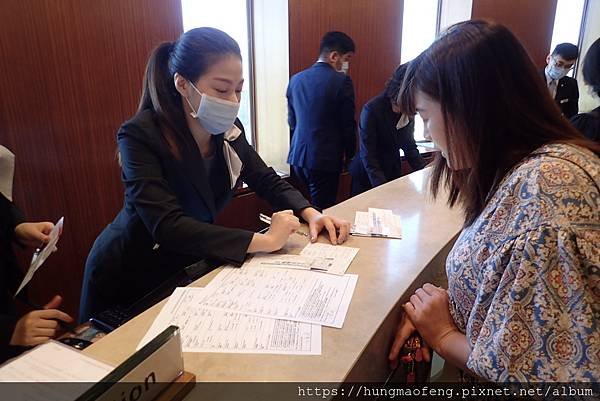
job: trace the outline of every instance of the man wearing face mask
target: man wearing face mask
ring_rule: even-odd
[[[570,43],[561,43],[556,46],[552,53],[547,56],[547,64],[543,73],[547,87],[565,117],[570,118],[578,113],[578,105],[579,93],[576,79],[566,76],[573,67],[578,57],[578,47]]]
[[[288,161],[295,175],[308,187],[313,205],[322,209],[335,205],[340,174],[342,170],[344,157],[349,161],[356,152],[356,130],[354,92],[352,81],[348,75],[349,62],[354,54],[355,48],[353,40],[345,33],[334,31],[325,34],[321,40],[319,60],[307,69],[291,77],[287,90],[288,110],[288,121],[291,132],[291,140]]]

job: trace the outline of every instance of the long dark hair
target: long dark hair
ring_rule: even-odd
[[[175,42],[164,42],[155,48],[149,58],[146,68],[141,96],[138,108],[138,112],[149,109],[153,110],[157,116],[163,132],[171,150],[175,155],[179,155],[180,146],[185,143],[189,133],[185,118],[181,95],[177,91],[174,84],[174,74],[178,73],[191,82],[195,82],[199,78],[216,62],[225,56],[232,54],[238,56],[241,60],[241,53],[237,42],[226,33],[214,28],[205,27],[192,29],[186,32]]]
[[[470,168],[454,171],[449,169],[444,159],[438,155],[434,163],[431,182],[432,193],[436,195],[441,184],[449,189],[449,203],[452,207],[458,200],[465,208],[465,225],[470,225],[482,211],[488,197],[511,168],[534,150],[545,144],[556,142],[576,144],[600,154],[600,146],[586,139],[571,126],[557,107],[533,62],[517,38],[505,26],[480,20],[472,20],[453,25],[426,50],[410,63],[399,96],[399,102],[404,113],[415,114],[414,96],[418,90],[440,103],[446,127],[448,152]]]
[[[582,71],[585,82],[592,87],[592,90],[597,94],[595,95],[600,96],[600,37],[592,44],[588,50],[584,60],[583,67]]]

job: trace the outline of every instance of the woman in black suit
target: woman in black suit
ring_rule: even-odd
[[[208,259],[240,266],[248,253],[276,251],[283,247],[289,237],[300,225],[297,215],[308,221],[311,239],[315,241],[319,232],[326,227],[332,244],[342,243],[347,239],[349,226],[347,222],[322,214],[313,208],[303,196],[268,167],[246,141],[243,128],[237,116],[243,82],[241,56],[238,44],[225,33],[213,28],[198,28],[186,32],[175,43],[163,43],[155,49],[148,62],[138,113],[121,127],[117,135],[125,194],[124,207],[96,240],[86,262],[79,319],[83,321],[97,313],[115,306],[127,306],[139,299],[180,269],[201,259]],[[213,225],[214,219],[228,202],[242,180],[280,212],[273,215],[270,229],[264,234]]]
[[[600,97],[600,39],[597,39],[590,47],[587,52],[583,65],[583,76],[586,83],[591,86],[592,91],[596,96]],[[597,142],[600,142],[600,107],[597,108],[588,113],[581,113],[571,118],[571,122],[575,128],[587,137]]]
[[[418,150],[414,138],[414,119],[401,114],[395,102],[403,80],[408,64],[404,63],[397,68],[387,84],[384,92],[372,99],[363,107],[360,117],[359,129],[360,149],[359,153],[350,164],[349,170],[352,176],[352,192],[353,196],[397,178],[401,177],[401,157],[398,150],[402,149],[411,167],[415,170],[423,169],[425,163]]]
[[[14,298],[14,294],[23,278],[22,272],[18,265],[12,247],[13,243],[38,245],[48,241],[48,235],[54,225],[49,222],[30,223],[25,222],[22,213],[0,192],[0,363],[17,355],[28,347],[42,343],[56,336],[59,331],[58,319],[65,322],[72,322],[72,318],[65,313],[57,309],[63,299],[57,295],[41,310],[36,310],[19,317]]]

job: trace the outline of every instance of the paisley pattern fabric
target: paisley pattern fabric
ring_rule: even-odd
[[[451,312],[458,327],[466,335],[472,351],[467,362],[468,368],[481,378],[494,381],[600,381],[600,159],[586,149],[564,144],[550,144],[539,148],[506,175],[481,214],[472,225],[464,229],[448,257],[446,265],[448,280]]]

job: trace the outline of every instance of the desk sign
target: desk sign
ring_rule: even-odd
[[[146,401],[155,399],[160,393],[183,373],[183,360],[180,333],[179,327],[171,326],[166,329],[100,381],[78,398],[77,401]]]

